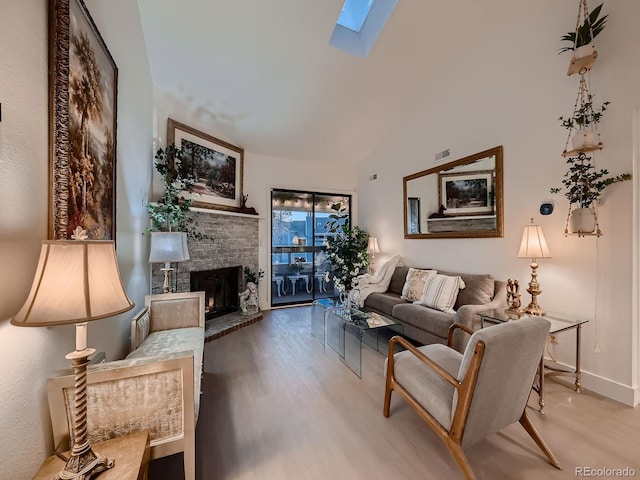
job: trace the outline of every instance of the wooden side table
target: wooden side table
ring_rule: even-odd
[[[92,445],[93,450],[98,454],[115,460],[115,466],[98,475],[95,480],[147,480],[149,457],[149,438],[147,430],[137,433],[112,439]],[[66,462],[57,456],[52,454],[42,465],[32,480],[50,480],[65,467]],[[68,456],[70,452],[66,452],[62,455]]]

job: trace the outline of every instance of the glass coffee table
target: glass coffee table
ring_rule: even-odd
[[[533,389],[539,396],[539,412],[544,414],[544,386],[545,376],[562,375],[571,375],[574,379],[575,391],[580,393],[581,389],[581,326],[589,321],[586,319],[577,319],[564,315],[548,313],[541,317],[551,322],[549,338],[570,330],[575,330],[576,335],[575,352],[575,368],[569,368],[560,364],[553,358],[546,358],[543,352],[537,375],[537,384],[534,383]],[[481,322],[480,328],[484,328],[485,321],[495,324],[510,321],[517,321],[517,319],[526,317],[529,315],[522,315],[518,317],[508,314],[503,310],[489,310],[478,312]]]
[[[403,326],[392,319],[373,312],[364,312],[354,307],[348,310],[334,300],[322,299],[313,303],[325,308],[323,321],[324,327],[324,344],[329,346],[338,353],[343,361],[357,376],[361,378],[362,362],[362,344],[364,343],[379,352],[385,353],[390,338],[394,335],[403,333]],[[312,323],[312,332],[317,337],[319,332],[318,316],[316,318],[314,327]]]

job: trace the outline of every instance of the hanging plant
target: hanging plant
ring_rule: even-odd
[[[562,126],[570,130],[573,129],[585,129],[593,127],[599,123],[610,102],[606,100],[599,108],[594,108],[593,99],[593,95],[587,94],[581,103],[576,108],[571,117],[560,116],[559,120]]]
[[[577,156],[569,157],[567,161],[569,168],[562,181],[563,187],[554,187],[550,189],[551,193],[563,195],[571,204],[581,208],[589,208],[599,200],[604,190],[611,185],[623,181],[629,180],[633,177],[627,173],[611,177],[606,177],[609,173],[607,169],[596,170],[592,162],[592,159],[583,152],[580,152]]]
[[[164,188],[164,193],[161,199],[156,203],[148,203],[147,208],[151,221],[151,226],[146,230],[151,231],[171,231],[186,232],[189,238],[198,239],[208,238],[203,234],[197,231],[197,221],[190,214],[191,200],[181,196],[182,192],[189,189],[195,182],[195,178],[188,164],[184,159],[184,152],[173,143],[165,149],[158,149],[155,156],[155,168],[162,177]]]
[[[587,15],[586,0],[584,0],[581,7],[578,19],[578,25],[575,31],[569,32],[561,37],[562,41],[570,42],[570,45],[560,49],[559,53],[567,51],[573,51],[579,48],[590,44],[596,36],[601,33],[605,26],[608,15],[598,18],[603,7],[603,3],[595,8]],[[579,22],[581,13],[584,9],[585,18],[581,24]]]
[[[559,120],[562,126],[569,130],[563,155],[571,157],[581,151],[584,152],[602,149],[603,145],[596,127],[602,119],[604,113],[607,109],[610,102],[606,101],[599,106],[594,106],[594,97],[590,92],[584,73],[580,77],[579,87],[572,115],[569,117],[560,116]],[[573,150],[569,152],[566,151],[570,140],[572,140]],[[572,139],[572,133],[575,129],[576,131]]]

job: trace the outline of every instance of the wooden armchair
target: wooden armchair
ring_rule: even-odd
[[[518,420],[554,466],[560,468],[558,461],[539,435],[525,412],[526,405],[551,324],[545,319],[532,317],[485,328],[474,332],[461,324],[453,324],[449,331],[448,346],[433,344],[417,348],[401,337],[393,337],[389,345],[389,354],[386,366],[386,384],[383,414],[388,418],[392,391],[396,391],[442,440],[467,479],[476,479],[462,447],[468,447]],[[472,335],[463,354],[451,348],[454,332],[457,327]],[[394,355],[396,343],[407,349]]]

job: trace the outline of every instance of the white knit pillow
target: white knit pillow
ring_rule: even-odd
[[[415,302],[447,313],[455,313],[453,307],[456,301],[459,290],[465,288],[465,284],[460,276],[450,276],[439,274],[435,274],[427,277],[425,281],[423,294],[419,301]]]
[[[430,275],[437,274],[436,270],[428,270],[409,268],[401,294],[401,298],[408,301],[413,302],[419,301],[422,295],[426,278]]]

